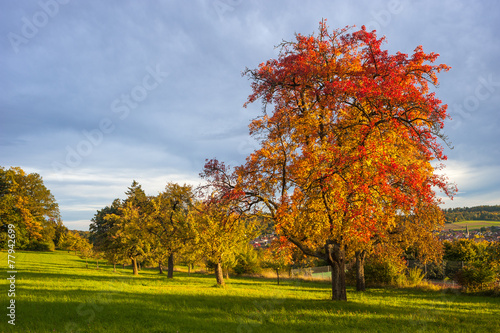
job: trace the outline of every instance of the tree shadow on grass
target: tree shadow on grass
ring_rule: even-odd
[[[425,292],[417,290],[373,288],[362,294],[348,290],[348,302],[333,302],[328,299],[330,283],[303,281],[284,281],[279,287],[271,280],[236,278],[229,280],[227,289],[212,288],[215,282],[213,275],[178,273],[170,280],[154,271],[145,270],[138,278],[127,272],[114,273],[108,268],[98,271],[77,267],[85,261],[75,258],[65,259],[73,268],[68,270],[67,265],[56,262],[52,263],[45,262],[35,271],[26,270],[19,273],[18,292],[16,296],[16,327],[2,323],[0,327],[1,332],[316,332],[409,332],[424,331],[435,332],[490,331],[500,331],[499,315],[500,299],[472,297],[435,292]],[[324,299],[316,299],[323,293]]]
[[[212,295],[191,295],[172,292],[145,293],[123,289],[98,291],[80,290],[33,290],[28,297],[18,297],[16,331],[53,332],[122,332],[360,332],[404,332],[427,331],[434,332],[478,331],[479,327],[477,321],[487,322],[493,330],[500,325],[498,316],[493,313],[486,313],[482,316],[470,318],[459,305],[462,300],[451,300],[457,307],[438,308],[433,301],[398,304],[371,302],[358,299],[354,293],[350,302],[334,302],[327,300],[302,299],[277,295],[266,297],[261,295],[253,296],[243,296],[227,295],[224,290],[214,289]],[[421,297],[421,293],[382,291],[375,290],[375,294],[379,297],[396,299],[407,296],[417,299]],[[489,309],[498,308],[498,300],[483,300],[483,305]],[[365,297],[370,298],[369,292]]]
[[[343,318],[338,313],[332,315],[326,310],[341,309],[347,305],[328,302],[309,302],[301,300],[284,298],[280,299],[236,296],[218,296],[154,295],[145,295],[140,293],[122,292],[100,293],[80,290],[74,292],[79,301],[65,300],[67,294],[63,291],[52,291],[52,301],[36,301],[24,302],[20,300],[17,305],[17,329],[26,332],[30,330],[37,332],[65,331],[69,328],[75,331],[88,332],[233,332],[241,331],[294,332],[318,331],[317,327],[335,329],[334,319]],[[361,323],[347,320],[347,324],[355,327]],[[356,306],[356,311],[369,311],[369,308]]]

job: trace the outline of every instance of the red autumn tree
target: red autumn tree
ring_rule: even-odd
[[[425,54],[419,45],[411,56],[402,53],[390,54],[380,47],[385,40],[364,29],[350,33],[350,27],[329,32],[324,20],[320,25],[318,34],[307,36],[297,34],[295,42],[282,42],[278,59],[270,59],[255,69],[247,69],[245,73],[252,81],[253,91],[246,104],[261,100],[264,106],[264,114],[249,125],[251,133],[260,139],[261,147],[249,156],[245,165],[237,169],[239,190],[262,203],[275,221],[278,234],[285,237],[308,255],[326,260],[332,268],[332,300],[346,300],[345,272],[346,254],[362,250],[376,237],[381,237],[396,226],[396,217],[403,215],[417,215],[422,203],[437,204],[434,188],[438,188],[451,196],[452,191],[444,178],[435,174],[431,161],[446,159],[439,141],[445,138],[441,132],[447,109],[428,87],[439,83],[435,74],[450,69],[445,65],[433,65],[438,56],[434,53]]]

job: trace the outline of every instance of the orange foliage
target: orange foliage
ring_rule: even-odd
[[[264,203],[277,224],[277,231],[309,254],[324,258],[325,245],[335,244],[342,249],[361,247],[395,229],[397,216],[414,215],[422,205],[434,205],[438,203],[434,189],[438,189],[452,197],[454,190],[442,176],[435,175],[432,160],[447,160],[439,141],[445,138],[441,132],[448,109],[429,89],[429,85],[438,85],[436,73],[449,70],[445,64],[433,65],[439,54],[424,52],[421,46],[416,47],[412,55],[397,53],[392,55],[380,48],[385,40],[364,29],[349,33],[350,27],[329,32],[323,20],[317,35],[305,36],[298,34],[295,42],[283,42],[278,59],[272,59],[245,73],[252,81],[252,92],[246,104],[261,100],[266,108],[264,114],[249,125],[251,133],[261,139],[261,147],[249,156],[245,165],[237,169],[240,189]]]

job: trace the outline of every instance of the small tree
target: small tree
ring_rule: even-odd
[[[286,238],[274,239],[268,248],[262,250],[264,251],[263,267],[267,268],[271,268],[276,274],[277,280],[277,284],[280,285],[280,274],[284,271],[291,265],[292,261],[292,253],[293,251],[290,246],[286,244],[287,242]]]
[[[247,223],[240,212],[234,211],[230,202],[223,198],[216,199],[211,197],[211,199],[199,204],[195,213],[193,213],[193,220],[196,225],[199,241],[197,245],[201,247],[206,258],[215,265],[215,272],[217,284],[221,286],[225,286],[223,275],[223,266],[226,261],[232,257],[237,250],[249,241],[249,236],[252,232],[252,226]]]
[[[120,208],[122,208],[122,203],[119,199],[115,199],[111,205],[97,211],[93,218],[89,228],[90,230],[90,240],[93,245],[95,250],[102,253],[103,256],[108,262],[113,264],[115,273],[116,271],[116,264],[121,260],[120,245],[118,239],[115,237],[118,226],[113,224],[119,220],[116,218],[109,218],[110,215],[120,216]]]
[[[109,219],[114,219],[117,230],[115,236],[119,244],[119,248],[123,256],[127,257],[131,261],[132,265],[133,275],[138,275],[139,270],[137,261],[149,252],[151,244],[145,233],[143,221],[143,217],[138,207],[134,207],[132,203],[128,202],[120,211],[122,215],[110,215],[106,217]]]
[[[471,262],[475,261],[480,260],[486,248],[484,244],[480,245],[472,240],[466,239],[460,239],[452,242],[446,241],[444,243],[444,260]]]
[[[248,216],[250,206],[245,200],[244,193],[237,191],[233,188],[226,186],[228,181],[233,184],[236,180],[233,172],[223,164],[214,159],[206,162],[204,169],[200,176],[208,181],[208,184],[199,188],[198,192],[202,198],[191,215],[193,223],[196,227],[198,244],[203,250],[207,259],[215,264],[215,272],[217,284],[221,286],[225,285],[223,277],[223,266],[226,261],[255,237],[256,227],[255,221]]]
[[[183,186],[173,183],[168,183],[164,191],[151,200],[152,204],[152,211],[147,220],[146,229],[155,244],[155,255],[162,273],[161,264],[167,258],[168,270],[167,278],[173,278],[174,256],[180,252],[187,242],[192,240],[194,236],[194,232],[189,220],[188,216],[191,209],[193,196],[192,187],[185,184]]]
[[[94,253],[92,246],[86,239],[80,238],[77,244],[77,248],[80,253],[80,258],[85,259],[86,263],[86,268],[88,268],[88,258],[89,258],[93,257]]]
[[[197,244],[198,240],[196,234],[195,234],[193,239],[186,243],[184,247],[182,248],[179,256],[179,260],[188,267],[188,275],[190,275],[196,264],[201,264],[203,256],[202,247]]]
[[[131,261],[133,274],[138,275],[139,270],[138,265],[138,261],[148,254],[151,248],[151,241],[150,236],[146,230],[146,222],[147,218],[151,212],[151,202],[137,182],[133,181],[127,192],[127,199],[117,209],[117,213],[106,214],[103,219],[107,221],[107,225],[112,226],[109,232],[112,239],[112,249],[117,251],[121,256],[126,258]]]
[[[467,239],[461,239],[453,242],[445,242],[445,254],[444,258],[448,260],[461,261],[464,265],[452,276],[465,290],[481,290],[491,288],[500,277],[500,247],[499,242],[477,242]]]
[[[81,236],[76,233],[72,231],[68,231],[68,232],[60,237],[60,240],[58,246],[61,249],[69,251],[67,252],[74,251],[77,256],[77,252],[82,248],[86,246],[87,240],[83,239]]]

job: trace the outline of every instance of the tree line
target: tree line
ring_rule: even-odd
[[[256,237],[258,228],[258,214],[237,202],[225,193],[220,193],[214,190],[208,192],[210,185],[201,186],[195,189],[191,186],[168,183],[164,191],[155,196],[147,196],[139,183],[134,181],[126,193],[127,198],[123,200],[115,199],[112,204],[98,211],[90,223],[90,239],[95,250],[101,253],[105,259],[115,265],[127,261],[131,264],[134,276],[139,273],[138,262],[156,263],[161,273],[163,265],[167,264],[167,277],[173,277],[174,260],[180,256],[189,266],[204,259],[215,269],[217,283],[224,286],[223,269],[233,261],[233,257],[244,248],[249,246],[250,240]]]
[[[327,265],[326,260],[309,260],[300,249],[294,246],[283,236],[275,238],[267,247],[256,250],[249,244],[252,239],[274,227],[273,223],[265,209],[251,209],[251,203],[241,204],[242,197],[230,192],[222,195],[227,186],[219,181],[231,179],[231,169],[216,160],[208,161],[202,174],[207,183],[197,188],[168,182],[164,191],[154,196],[147,196],[135,180],[126,192],[126,200],[115,199],[111,205],[97,211],[90,226],[90,232],[68,231],[61,223],[53,225],[48,214],[42,219],[37,213],[46,202],[57,214],[57,205],[38,174],[25,174],[20,168],[3,169],[2,228],[9,224],[15,225],[20,235],[18,246],[23,249],[45,251],[57,248],[72,251],[85,260],[94,259],[99,269],[99,261],[103,260],[114,265],[131,265],[133,274],[138,275],[141,267],[157,265],[161,275],[166,263],[168,279],[173,277],[174,264],[180,262],[190,269],[196,264],[202,264],[214,270],[217,283],[222,286],[230,271],[237,274],[248,273],[258,273],[264,268],[272,269],[275,273],[279,284],[281,276],[293,267],[306,267]],[[436,242],[435,233],[429,231],[429,225],[437,226],[441,215],[436,206],[421,216],[399,216],[396,220],[397,227],[391,230],[386,240],[379,239],[361,251],[351,251],[347,253],[348,266],[346,279],[360,290],[364,290],[367,282],[373,284],[404,283],[408,260],[418,260],[422,265],[429,264],[429,274],[454,279],[465,288],[471,290],[487,289],[497,281],[500,267],[500,243],[478,242],[463,239],[444,243]],[[33,195],[30,205],[21,195],[29,191],[46,195]],[[44,221],[37,230],[38,237],[33,235],[33,221]],[[412,225],[421,225],[421,232],[405,232],[412,229]],[[6,206],[6,202],[22,202],[23,206]],[[409,270],[409,280],[414,272]]]
[[[444,209],[444,215],[447,223],[474,220],[500,221],[500,205],[495,205],[491,206],[485,205],[480,206],[470,207],[456,208],[452,208]]]

